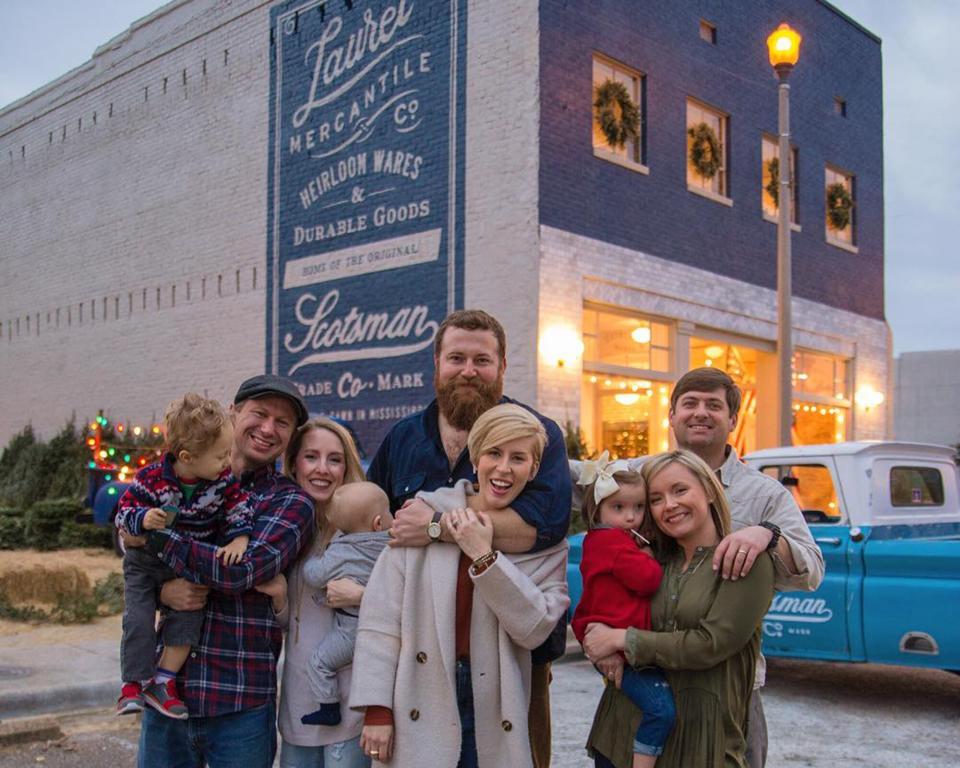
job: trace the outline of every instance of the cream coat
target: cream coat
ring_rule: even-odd
[[[395,754],[389,765],[395,768],[455,768],[460,756],[461,734],[455,692],[455,608],[459,547],[437,542],[426,547],[387,549],[379,558],[365,592],[361,608],[350,697],[352,708],[376,705],[392,708],[395,722]],[[499,555],[494,564],[473,580],[475,589],[471,618],[470,643],[477,748],[480,768],[529,768],[532,764],[527,724],[531,669],[530,650],[544,642],[569,606],[566,581],[567,541],[552,548],[522,555]]]

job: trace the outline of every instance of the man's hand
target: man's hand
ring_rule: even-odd
[[[382,763],[390,762],[393,752],[393,745],[394,725],[365,725],[362,730],[360,741],[361,748],[365,754]]]
[[[747,576],[758,556],[765,551],[773,535],[771,531],[761,526],[750,526],[725,536],[717,546],[713,560],[713,571],[720,571],[722,578],[733,580]]]
[[[123,544],[124,551],[133,548],[143,548],[146,544],[146,536],[135,536],[127,532],[124,528],[119,528],[119,535]]]
[[[625,663],[624,659],[618,652],[609,656],[597,659],[594,663],[598,670],[619,689],[621,686]]]
[[[583,647],[586,655],[592,661],[605,658],[609,656],[623,651],[625,646],[626,630],[622,629],[615,629],[601,623],[588,623],[583,642]]]
[[[163,510],[158,508],[151,508],[146,513],[143,520],[142,527],[146,530],[159,530],[165,528],[167,516]]]
[[[165,605],[174,610],[185,611],[201,610],[205,605],[209,587],[193,583],[181,578],[175,578],[165,582],[162,586],[160,594],[160,601]]]
[[[326,586],[326,604],[333,609],[340,609],[359,606],[364,593],[365,588],[348,578],[342,578],[329,581]]]
[[[396,513],[392,527],[389,529],[391,538],[390,546],[398,546],[419,547],[429,545],[430,539],[426,530],[434,514],[434,510],[421,499],[410,499]]]

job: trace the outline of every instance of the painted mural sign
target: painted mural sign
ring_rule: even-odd
[[[268,232],[267,370],[292,378],[301,389],[311,413],[332,415],[350,423],[369,455],[396,420],[421,409],[433,398],[433,342],[442,317],[462,304],[463,119],[466,0],[303,0],[280,4],[271,10],[271,68]]]

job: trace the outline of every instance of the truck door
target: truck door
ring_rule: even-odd
[[[842,500],[837,493],[836,470],[831,456],[792,464],[771,463],[760,467],[762,471],[779,480],[793,495],[804,514],[814,539],[822,551],[825,563],[825,577],[819,589],[814,592],[788,592],[775,594],[771,607],[763,622],[763,652],[768,655],[839,660],[850,660],[858,651],[859,642],[851,646],[850,616],[847,611],[851,562],[859,564],[858,556],[852,560],[851,547],[859,548],[850,538],[849,522]]]
[[[956,470],[951,463],[904,458],[878,460],[873,464],[872,481],[874,524],[864,548],[863,624],[867,661],[960,670],[960,621],[956,618],[960,603],[960,580],[957,575],[960,557],[960,511],[951,479]]]

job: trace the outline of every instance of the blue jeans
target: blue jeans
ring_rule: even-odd
[[[643,713],[642,719],[635,735],[633,752],[653,756],[660,755],[674,724],[676,713],[672,691],[661,669],[652,667],[647,667],[637,670],[627,665],[624,670],[621,686],[622,691]]]
[[[351,739],[330,745],[313,747],[296,745],[281,740],[280,761],[280,768],[371,768],[371,759],[363,753],[359,743],[360,736]]]
[[[253,709],[214,717],[191,717],[187,720],[177,720],[166,717],[149,708],[144,708],[137,763],[138,768],[215,768],[272,768],[276,748],[275,705],[271,702]]]
[[[478,768],[478,760],[475,731],[475,719],[470,662],[458,660],[456,666],[456,693],[461,725],[461,734],[462,738],[461,753],[457,768]]]

